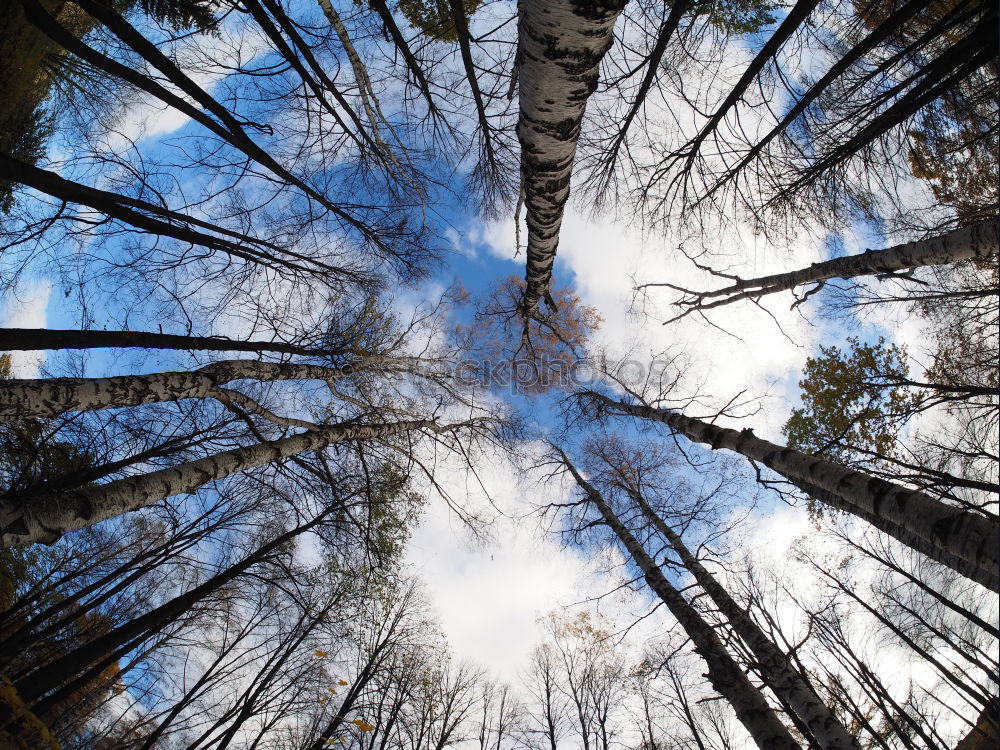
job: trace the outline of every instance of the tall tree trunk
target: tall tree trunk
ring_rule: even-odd
[[[863,520],[872,526],[914,550],[946,566],[964,576],[992,590],[1000,590],[1000,569],[986,570],[940,548],[901,526],[886,520],[846,501],[837,494],[800,480],[790,480],[793,484],[815,500],[843,512],[849,513]]]
[[[647,583],[668,608],[694,643],[695,649],[707,664],[709,681],[713,688],[731,704],[737,716],[761,750],[800,750],[800,746],[725,648],[712,628],[669,582],[635,537],[629,532],[597,490],[581,476],[566,456],[561,454],[562,461],[594,506],[642,571]]]
[[[249,341],[207,336],[196,336],[130,331],[0,328],[0,351],[32,351],[66,349],[123,348],[163,349],[187,351],[222,351],[273,352],[315,357],[327,357],[344,352],[298,345],[277,341]]]
[[[21,545],[40,542],[51,544],[65,534],[149,505],[174,495],[192,492],[209,483],[261,465],[275,462],[309,451],[319,450],[337,442],[383,438],[403,432],[422,428],[437,431],[447,429],[430,420],[412,420],[383,424],[335,424],[276,440],[250,445],[141,475],[117,480],[101,485],[15,502],[0,500],[0,546]]]
[[[968,574],[955,566],[955,558],[964,561],[963,570],[978,569],[976,580],[995,580],[999,563],[998,555],[1000,528],[995,520],[947,505],[929,496],[820,458],[758,438],[751,429],[735,430],[721,427],[668,410],[616,401],[595,392],[586,393],[601,410],[662,422],[692,441],[709,445],[714,450],[722,448],[739,453],[794,481],[805,482],[832,494],[816,498],[824,502],[833,497],[842,498],[845,510],[859,509],[867,517],[888,522],[884,530],[895,528],[907,532],[898,540],[907,545],[911,534],[925,542],[931,557],[963,574]]]
[[[362,277],[347,268],[338,268],[267,241],[216,225],[187,214],[135,198],[86,186],[0,153],[0,178],[20,183],[51,196],[62,202],[69,202],[90,207],[117,221],[127,224],[143,232],[201,246],[274,269],[280,273],[296,274],[300,273],[317,274],[323,277],[340,276],[347,280],[360,281]]]
[[[528,232],[526,287],[521,303],[521,312],[526,322],[536,315],[540,300],[548,293],[564,208],[569,195],[571,174],[587,100],[597,87],[600,61],[612,45],[614,24],[628,0],[522,0],[519,4],[519,95],[520,111],[517,130],[522,152],[521,171]]]
[[[995,219],[952,230],[945,234],[877,250],[869,249],[862,253],[821,262],[794,271],[749,279],[735,278],[729,286],[706,292],[696,292],[669,284],[648,284],[643,286],[666,286],[687,294],[678,304],[687,311],[712,309],[743,300],[756,300],[767,295],[790,290],[801,285],[811,283],[823,284],[827,280],[837,278],[847,279],[880,274],[892,274],[923,266],[943,265],[964,260],[986,260],[997,255],[1000,247],[1000,224]]]
[[[711,598],[737,634],[752,651],[766,683],[798,716],[805,724],[823,750],[860,750],[860,746],[838,719],[781,651],[728,592],[688,549],[679,535],[653,510],[639,493],[630,490],[629,494],[639,506],[643,514],[667,540],[685,567],[694,577],[698,584]]]
[[[265,381],[313,379],[327,381],[334,381],[380,364],[391,365],[405,360],[387,357],[371,357],[340,367],[290,363],[275,363],[252,360],[229,360],[212,363],[196,370],[95,378],[12,379],[0,381],[0,419],[36,417],[54,417],[65,412],[121,408],[143,404],[194,398],[214,397],[217,387],[234,380],[254,380]]]

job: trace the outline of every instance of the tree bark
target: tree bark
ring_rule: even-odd
[[[412,420],[385,424],[335,424],[280,439],[227,451],[175,466],[89,488],[50,494],[27,502],[0,501],[0,546],[40,543],[52,544],[65,534],[149,505],[174,495],[192,492],[207,484],[263,464],[272,463],[309,451],[319,450],[337,442],[377,439],[420,428],[440,431],[447,429],[431,420]]]
[[[931,557],[965,575],[972,566],[985,581],[997,575],[1000,528],[996,521],[943,503],[927,495],[807,454],[756,437],[751,429],[735,430],[721,427],[668,410],[616,401],[595,392],[587,392],[600,409],[664,423],[690,440],[708,445],[714,450],[722,448],[739,453],[794,481],[801,481],[821,489],[844,501],[844,508],[859,509],[865,516],[888,522],[884,529],[897,528],[907,532],[898,540],[907,545],[912,535],[925,542]],[[955,557],[964,562],[960,569],[955,567]],[[830,496],[816,497],[825,503]]]
[[[628,0],[523,0],[519,4],[519,95],[520,111],[517,130],[522,152],[521,171],[528,232],[526,286],[520,307],[526,322],[536,315],[540,300],[548,293],[564,208],[569,195],[571,174],[587,100],[597,87],[600,61],[612,45],[614,24]]]
[[[942,235],[877,250],[869,249],[862,253],[812,264],[804,268],[784,273],[747,279],[737,278],[728,287],[706,292],[695,292],[668,284],[649,284],[644,286],[667,286],[688,294],[678,305],[689,310],[707,310],[743,300],[756,300],[766,295],[787,291],[808,283],[823,283],[827,280],[837,278],[846,279],[883,274],[893,274],[923,266],[942,265],[967,260],[986,260],[997,255],[1000,248],[1000,223],[995,219],[956,229]]]
[[[860,750],[860,745],[790,662],[782,652],[715,578],[688,549],[681,538],[648,504],[638,492],[628,491],[644,515],[667,540],[685,567],[694,577],[698,584],[711,598],[737,634],[752,651],[766,683],[803,721],[823,750]]]
[[[95,378],[12,379],[0,381],[0,420],[33,417],[54,417],[65,412],[117,408],[192,398],[215,397],[214,391],[224,384],[236,380],[276,381],[281,380],[314,380],[334,381],[381,364],[391,365],[401,361],[390,357],[361,358],[355,363],[338,367],[291,363],[274,363],[251,360],[231,360],[212,363],[196,370]]]
[[[800,746],[725,648],[712,628],[669,582],[635,537],[628,531],[596,489],[580,475],[566,456],[561,454],[562,461],[586,494],[588,499],[599,511],[603,519],[629,553],[642,572],[648,585],[661,599],[681,625],[708,666],[707,676],[712,687],[731,704],[737,716],[761,750],[800,750]]]
[[[343,352],[299,345],[277,341],[249,341],[210,336],[197,336],[131,331],[0,328],[0,351],[34,351],[64,349],[123,348],[136,348],[193,351],[223,351],[272,352],[314,357],[329,357]]]
[[[793,484],[812,498],[831,507],[855,516],[907,546],[992,590],[1000,590],[1000,570],[986,570],[944,550],[939,548],[910,531],[847,502],[838,495],[800,480],[790,480]]]

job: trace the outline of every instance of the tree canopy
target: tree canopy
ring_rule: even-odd
[[[0,506],[0,744],[28,748],[296,748],[540,750],[775,750],[966,750],[994,745],[1000,731],[997,664],[999,371],[997,4],[975,0],[489,0],[12,0],[0,8]]]

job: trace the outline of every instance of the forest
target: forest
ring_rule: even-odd
[[[988,750],[1000,742],[1000,19],[988,0],[0,0],[0,749],[311,750]]]

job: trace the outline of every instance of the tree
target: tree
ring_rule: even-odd
[[[809,734],[821,748],[852,748],[860,750],[860,746],[793,664],[785,653],[757,626],[748,613],[685,545],[681,537],[646,500],[647,474],[653,473],[665,462],[663,456],[630,449],[618,442],[610,440],[602,444],[591,445],[590,451],[596,462],[609,478],[638,508],[643,518],[666,540],[684,568],[711,599],[727,623],[753,654],[757,671],[762,675],[765,683],[802,723]]]
[[[177,494],[192,492],[207,484],[260,465],[289,458],[308,451],[317,451],[339,442],[350,440],[381,439],[412,430],[428,430],[432,432],[448,432],[468,425],[440,425],[432,420],[412,420],[386,424],[337,424],[322,426],[279,440],[263,442],[141,475],[118,480],[87,489],[66,490],[58,494],[4,502],[2,513],[5,545],[38,542],[52,543],[64,534],[151,504]]]
[[[481,378],[487,386],[513,386],[513,392],[536,395],[553,390],[566,390],[570,385],[574,370],[583,355],[590,337],[600,327],[601,319],[595,309],[582,303],[579,296],[564,287],[557,287],[550,292],[553,304],[546,315],[538,314],[526,325],[517,305],[525,290],[525,283],[513,275],[501,280],[476,303],[475,317],[469,325],[458,324],[455,334],[461,349],[478,362]]]
[[[518,78],[520,111],[517,130],[521,146],[521,176],[528,231],[525,288],[519,307],[526,327],[537,314],[540,301],[544,298],[554,307],[548,295],[564,208],[569,195],[570,182],[581,124],[588,99],[597,86],[599,63],[612,44],[615,21],[625,5],[621,0],[605,3],[575,4],[570,2],[550,3],[526,0],[519,7],[518,34]]]
[[[912,3],[873,3],[857,11],[852,8],[827,16],[824,24],[840,37],[840,43],[818,45],[830,62],[824,74],[800,82],[780,75],[774,57],[778,50],[810,37],[808,18],[815,8],[800,2],[747,67],[745,74],[695,137],[651,163],[642,198],[663,218],[677,199],[699,205],[728,201],[764,221],[768,210],[789,212],[805,218],[803,195],[811,195],[808,214],[846,215],[892,197],[899,164],[894,156],[901,142],[907,141],[907,126],[942,99],[965,86],[978,91],[996,76],[989,63],[995,52],[996,38],[991,7],[978,3],[940,4],[924,0]],[[741,97],[755,84],[791,94],[795,103],[787,112],[773,112]],[[743,133],[727,126],[756,109],[764,118],[763,136]],[[980,137],[970,132],[971,145]]]
[[[0,349],[27,351],[63,349],[122,348],[160,349],[182,351],[247,351],[259,353],[270,352],[326,359],[349,353],[344,346],[336,346],[340,341],[332,340],[330,348],[321,348],[323,341],[317,341],[314,345],[280,341],[242,340],[211,336],[199,336],[131,331],[33,329],[0,328]],[[339,337],[348,340],[352,332],[350,324]]]
[[[803,408],[794,410],[783,431],[790,447],[815,455],[825,455],[847,464],[845,446],[857,446],[881,455],[893,455],[896,438],[914,406],[914,397],[905,388],[908,378],[905,349],[892,345],[886,346],[883,337],[875,344],[861,344],[857,338],[849,338],[850,354],[844,356],[837,347],[821,347],[821,357],[807,359],[803,380],[799,384],[802,390]]]
[[[983,222],[962,227],[945,234],[880,250],[868,250],[861,254],[843,257],[812,264],[806,268],[781,274],[745,279],[712,271],[714,275],[729,279],[732,283],[728,286],[707,292],[692,291],[669,283],[645,283],[639,288],[668,287],[685,295],[675,304],[683,310],[673,321],[695,312],[700,312],[745,300],[757,302],[762,296],[791,290],[806,284],[816,284],[796,298],[795,306],[820,290],[829,279],[852,279],[862,276],[891,277],[895,275],[904,276],[920,266],[949,264],[965,260],[988,261],[997,257],[1000,231],[996,218]]]
[[[558,744],[565,734],[567,720],[565,699],[560,692],[557,653],[552,643],[545,642],[536,646],[531,653],[525,682],[531,697],[527,707],[528,732],[538,734],[537,740],[529,740],[530,746],[545,750],[557,750]]]
[[[398,7],[401,14],[409,21],[411,25],[420,30],[432,39],[451,42],[459,42],[458,24],[451,3],[444,0],[402,0]],[[469,2],[460,2],[461,16],[463,20],[473,15],[482,3],[482,0],[469,0]]]
[[[574,615],[550,612],[543,621],[546,640],[536,651],[537,676],[542,697],[543,733],[551,747],[557,742],[564,723],[579,740],[580,746],[588,750],[607,750],[618,733],[619,717],[614,709],[620,705],[624,695],[624,662],[612,644],[612,635],[603,619],[582,610]]]
[[[884,521],[882,530],[892,532],[904,545],[911,534],[922,540],[943,564],[955,566],[953,557],[965,562],[956,570],[995,590],[1000,590],[994,541],[998,532],[996,522],[990,518],[944,504],[927,495],[758,438],[751,429],[736,430],[725,428],[675,412],[640,404],[617,401],[593,391],[581,393],[583,403],[590,403],[598,414],[620,414],[663,423],[690,440],[708,445],[714,450],[724,448],[741,454],[794,481],[818,487],[824,492],[816,498],[824,502],[836,502],[839,509]]]
[[[565,454],[559,451],[556,456],[585,494],[583,503],[592,505],[600,514],[601,523],[608,526],[639,568],[648,586],[663,601],[694,643],[696,652],[704,659],[708,669],[708,679],[714,689],[728,701],[747,730],[760,748],[797,748],[798,744],[774,712],[727,651],[711,627],[669,582],[636,538],[625,526],[595,487],[582,477]]]

